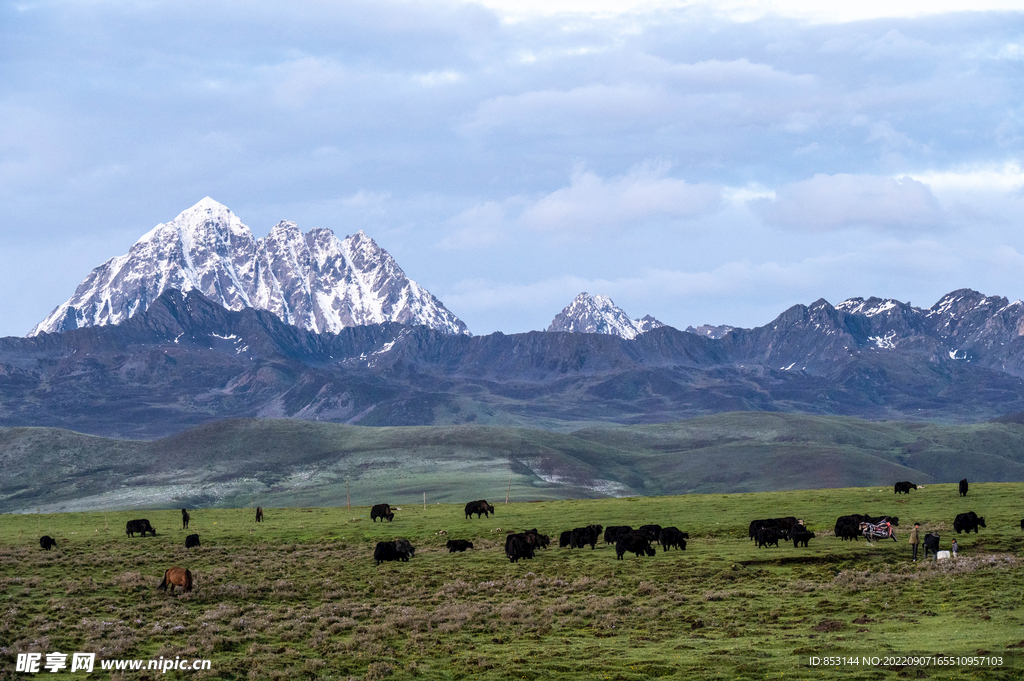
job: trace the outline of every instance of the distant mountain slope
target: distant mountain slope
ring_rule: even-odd
[[[661,326],[629,340],[611,334],[538,332],[472,337],[394,323],[349,327],[337,333],[316,333],[286,324],[273,314],[251,308],[231,312],[193,290],[186,295],[169,288],[145,311],[116,326],[99,326],[27,338],[0,338],[0,425],[57,427],[120,437],[157,437],[220,418],[260,416],[289,417],[370,425],[493,424],[566,430],[600,423],[654,423],[724,411],[768,411],[968,422],[1024,411],[1024,342],[1016,334],[1016,305],[970,292],[953,292],[930,312],[881,304],[867,309],[887,308],[873,316],[820,302],[794,306],[764,327],[732,330],[718,340]]]
[[[592,333],[615,335],[627,339],[632,339],[640,334],[666,325],[649,315],[639,319],[632,319],[607,296],[590,294],[583,291],[554,318],[546,331],[553,332]]]
[[[447,333],[468,334],[467,327],[438,300],[406,275],[392,257],[361,231],[340,241],[329,229],[314,229],[304,235],[294,222],[282,221],[265,238],[255,239],[249,229],[229,209],[207,197],[166,224],[160,224],[142,237],[125,255],[112,258],[92,271],[70,298],[33,329],[28,336],[92,326],[118,324],[146,309],[166,290],[197,291],[228,309],[255,308],[271,312],[287,323],[316,332],[336,332],[346,327],[389,322],[425,325]]]
[[[0,428],[0,512],[20,512],[152,507],[341,505],[348,485],[354,505],[367,505],[385,499],[394,504],[420,503],[423,492],[433,502],[456,502],[483,497],[498,503],[510,485],[512,500],[766,491],[830,487],[878,486],[888,491],[898,479],[925,485],[968,478],[972,483],[1024,480],[1024,425],[995,423],[961,426],[866,421],[849,418],[757,413],[727,413],[674,423],[588,429],[571,434],[516,428],[465,426],[370,428],[279,419],[244,419],[213,423],[156,441],[113,440],[48,428]]]
[[[99,326],[27,338],[0,338],[0,426],[47,426],[120,437],[155,438],[218,419],[255,416],[296,418],[378,426],[476,423],[566,430],[603,423],[655,423],[725,411],[762,411],[959,422],[975,421],[1024,411],[1023,342],[1009,338],[1002,318],[948,319],[966,341],[949,350],[950,339],[934,335],[927,324],[894,334],[892,344],[878,345],[879,318],[837,309],[824,301],[792,308],[768,325],[755,329],[736,329],[717,340],[661,326],[629,340],[610,334],[532,332],[471,337],[393,323],[343,328],[339,333],[315,333],[283,322],[273,314],[251,308],[231,312],[193,290],[186,295],[169,288],[145,311],[116,326]]]

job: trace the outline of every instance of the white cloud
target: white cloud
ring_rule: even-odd
[[[476,0],[475,4],[479,4],[495,10],[508,21],[521,21],[532,17],[565,14],[597,16],[609,16],[661,11],[679,8],[691,8],[739,22],[753,21],[768,16],[779,16],[799,19],[813,23],[840,23],[881,18],[916,17],[960,11],[1020,10],[1019,0],[979,0],[968,2],[964,0],[902,0],[896,3],[889,0],[860,0],[856,2],[837,2],[825,3],[813,0]]]
[[[449,231],[438,244],[443,249],[479,248],[493,245],[506,239],[509,209],[518,202],[514,199],[504,202],[489,201],[471,207],[453,218],[448,223]]]
[[[818,77],[806,74],[795,74],[744,58],[732,60],[703,60],[693,63],[678,63],[644,54],[629,54],[627,59],[614,65],[615,72],[572,87],[534,87],[522,92],[493,96],[479,103],[473,113],[465,119],[463,130],[469,134],[499,130],[526,132],[546,138],[554,136],[593,134],[637,135],[642,131],[650,133],[672,126],[702,132],[777,125],[791,132],[804,132],[817,125],[821,114],[817,111],[803,111],[800,106],[818,107]]]
[[[324,92],[338,88],[346,79],[346,69],[340,64],[325,58],[305,57],[283,63],[264,69],[273,85],[274,99],[277,104],[289,108],[300,109]]]
[[[812,232],[824,232],[842,229],[861,227],[901,230],[924,230],[942,226],[945,222],[945,217],[934,195],[927,185],[910,177],[894,178],[863,175],[840,174],[834,175],[818,174],[809,179],[785,185],[777,189],[775,200],[757,199],[750,203],[751,207],[767,223],[774,226]]]
[[[534,199],[518,196],[501,201],[487,201],[466,209],[448,222],[449,233],[438,244],[443,248],[473,248],[490,245],[507,239],[510,232],[521,230],[582,238],[598,234],[619,233],[652,222],[690,220],[716,212],[723,205],[723,191],[720,186],[706,183],[694,184],[667,176],[668,166],[648,163],[636,167],[626,174],[606,179],[579,166],[573,173],[569,185]],[[764,195],[757,188],[733,190],[730,197]]]
[[[722,191],[720,187],[710,184],[693,184],[666,176],[666,167],[642,166],[625,175],[609,179],[602,178],[594,173],[580,169],[573,173],[570,185],[545,196],[525,209],[519,219],[520,224],[532,230],[551,232],[589,233],[608,230],[615,231],[625,229],[647,221],[665,219],[691,219],[714,212],[721,205]]]
[[[1008,162],[1001,165],[997,165],[940,171],[909,172],[909,176],[941,191],[960,190],[1009,193],[1020,191],[1024,186],[1024,170],[1018,162]]]
[[[361,190],[347,197],[340,200],[341,205],[352,208],[367,208],[380,209],[391,196],[390,192],[373,192]]]
[[[428,73],[417,75],[415,78],[417,82],[426,87],[433,87],[451,84],[459,82],[465,79],[464,75],[451,69],[442,71],[433,71]]]

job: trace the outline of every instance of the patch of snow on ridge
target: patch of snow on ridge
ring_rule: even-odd
[[[871,298],[866,300],[862,298],[852,298],[843,301],[835,306],[836,308],[852,314],[860,314],[868,317],[872,317],[889,311],[898,307],[900,303],[892,299],[886,299],[882,300],[875,298]]]
[[[879,336],[869,337],[868,340],[874,342],[876,347],[880,349],[895,349],[895,339],[897,338],[897,334],[895,331],[891,331],[884,336]]]
[[[928,312],[927,316],[931,316],[944,315],[958,302],[963,299],[963,296],[955,296],[951,294],[942,299]]]

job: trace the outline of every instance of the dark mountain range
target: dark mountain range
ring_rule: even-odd
[[[567,430],[602,423],[653,423],[724,411],[771,411],[956,422],[978,421],[1024,410],[1024,306],[965,290],[952,292],[927,311],[894,301],[853,299],[834,307],[825,301],[792,307],[767,326],[732,330],[718,340],[661,326],[628,340],[611,334],[548,332],[477,337],[394,323],[348,327],[336,333],[318,333],[285,323],[271,313],[253,308],[230,311],[194,291],[184,294],[170,288],[143,311],[117,325],[91,327],[25,338],[0,338],[0,426],[50,426],[119,437],[153,438],[222,418],[268,416],[369,425],[493,424]]]

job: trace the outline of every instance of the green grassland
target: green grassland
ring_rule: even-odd
[[[189,531],[180,530],[180,510],[0,515],[0,678],[13,678],[17,652],[94,651],[101,658],[211,658],[211,672],[132,672],[122,678],[329,679],[497,679],[972,678],[1022,678],[1024,654],[1024,483],[977,483],[963,499],[952,484],[934,484],[898,497],[887,487],[559,501],[497,503],[494,517],[465,520],[461,504],[400,504],[393,523],[370,523],[368,507],[266,508],[266,523],[255,524],[253,509],[193,509]],[[557,549],[558,532],[590,523],[675,525],[691,535],[687,549],[616,561],[613,548]],[[907,535],[914,520],[942,535],[941,548],[949,549],[953,516],[971,509],[987,519],[987,529],[960,537],[959,560],[910,562]],[[1003,657],[1004,666],[810,666],[810,657],[984,655]],[[807,548],[756,548],[746,535],[751,519],[797,515],[818,535]],[[830,535],[835,518],[851,512],[900,516],[899,542],[843,542]],[[510,564],[503,554],[505,532],[536,527],[555,542],[532,559]],[[405,536],[418,548],[411,562],[373,565],[374,542]],[[192,593],[170,595],[156,589],[165,569],[175,565],[190,568],[196,584]],[[145,516],[157,528],[157,537],[127,538],[124,523]],[[475,550],[449,555],[443,545],[451,538],[473,540]],[[37,546],[43,533],[55,537],[59,546],[48,553]],[[184,550],[184,536],[194,532],[203,540],[200,549]]]
[[[899,422],[872,422],[854,418],[747,412],[719,414],[672,423],[594,428],[568,433],[474,425],[378,428],[286,419],[237,419],[213,423],[154,441],[115,440],[50,428],[0,428],[0,512],[60,512],[112,508],[237,507],[251,504],[281,507],[336,506],[345,502],[347,487],[353,503],[365,505],[385,496],[399,500],[427,495],[428,501],[453,502],[505,491],[510,482],[513,498],[524,500],[725,493],[890,485],[899,479],[925,484],[959,481],[1010,482],[1024,480],[1024,425],[1016,423],[957,425]]]

